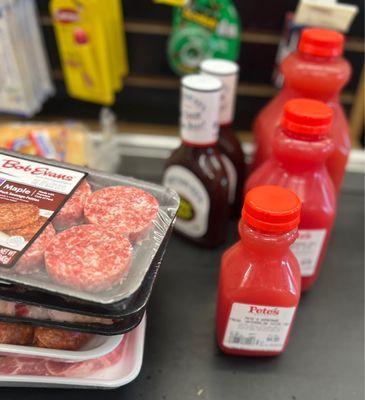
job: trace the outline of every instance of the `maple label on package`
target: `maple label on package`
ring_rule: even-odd
[[[0,152],[0,266],[12,266],[38,236],[72,194],[86,174],[82,172],[66,168],[53,166],[47,163],[31,161],[20,156],[11,156]]]
[[[296,307],[279,307],[255,305],[250,304],[234,303],[232,306],[228,321],[223,343],[225,347],[234,349],[272,351],[280,351],[283,349],[295,312]]]

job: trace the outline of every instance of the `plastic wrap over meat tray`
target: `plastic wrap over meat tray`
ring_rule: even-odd
[[[128,332],[138,326],[144,314],[166,249],[162,246],[157,253],[139,289],[131,296],[117,303],[103,305],[87,302],[77,299],[68,298],[61,295],[55,295],[44,292],[28,290],[16,285],[0,282],[0,321],[30,324],[34,326],[41,326],[102,335],[116,335]],[[173,227],[170,227],[167,238],[170,234]]]
[[[47,294],[80,301],[85,304],[109,306],[133,295],[140,287],[146,274],[159,254],[163,254],[179,205],[178,195],[173,191],[158,185],[122,176],[108,174],[52,161],[51,166],[70,168],[88,174],[85,178],[47,226],[12,268],[0,267],[0,279],[22,288],[17,297],[21,300],[21,293],[38,291]],[[30,224],[7,234],[25,236],[35,228],[30,225],[38,223],[32,220]],[[34,157],[25,157],[31,161],[44,161]]]

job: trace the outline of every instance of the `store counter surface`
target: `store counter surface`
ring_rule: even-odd
[[[200,400],[362,400],[364,396],[364,209],[364,179],[362,174],[348,174],[338,206],[338,215],[320,278],[310,292],[303,295],[289,345],[282,356],[274,358],[249,358],[226,356],[218,349],[215,339],[215,307],[220,258],[224,250],[237,239],[237,221],[232,222],[229,237],[226,244],[217,249],[211,250],[199,248],[174,235],[169,245],[148,309],[148,315],[144,362],[139,377],[127,386],[114,390],[48,389],[30,389],[0,388],[0,400],[85,400]]]

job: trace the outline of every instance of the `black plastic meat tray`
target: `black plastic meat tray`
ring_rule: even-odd
[[[156,255],[143,281],[139,290],[129,298],[105,307],[99,305],[91,306],[90,303],[83,303],[81,300],[73,301],[58,295],[54,295],[36,290],[30,291],[29,289],[25,290],[15,285],[4,284],[0,283],[0,299],[38,306],[51,308],[56,310],[63,311],[96,317],[109,318],[113,320],[112,324],[92,323],[63,322],[46,319],[33,319],[25,317],[0,315],[0,321],[25,323],[40,326],[44,326],[105,335],[113,335],[125,333],[135,328],[141,321],[148,303],[166,248],[167,247],[162,245]],[[168,241],[172,230],[171,225],[164,240]]]

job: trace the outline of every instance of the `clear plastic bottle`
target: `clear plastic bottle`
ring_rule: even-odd
[[[336,212],[336,198],[334,188],[326,167],[326,161],[333,151],[333,141],[328,137],[332,121],[333,111],[324,103],[316,100],[304,99],[294,99],[285,104],[281,127],[273,139],[273,153],[269,159],[251,175],[246,184],[246,191],[258,186],[266,184],[276,184],[292,190],[299,196],[302,202],[302,208],[301,221],[299,227],[299,237],[292,249],[299,261],[302,277],[302,290],[304,291],[310,288],[317,279],[326,251]]]
[[[290,99],[306,97],[323,101],[334,110],[334,120],[330,134],[334,144],[334,151],[327,161],[327,166],[337,192],[340,190],[348,157],[351,147],[348,122],[343,109],[339,101],[339,95],[342,89],[349,80],[351,75],[351,65],[342,57],[345,37],[336,31],[312,28],[307,28],[302,32],[297,51],[293,52],[282,62],[281,69],[285,79],[284,86],[277,96],[258,114],[253,127],[257,149],[253,165],[254,170],[261,165],[270,155],[272,151],[272,140],[276,129],[280,123],[284,104]]]
[[[228,354],[255,356],[268,356],[277,355],[283,352],[287,344],[299,301],[301,280],[298,262],[290,248],[297,236],[297,228],[300,217],[300,199],[292,192],[279,186],[259,186],[248,192],[245,198],[239,229],[241,239],[224,253],[221,263],[216,320],[217,340],[221,350]]]

